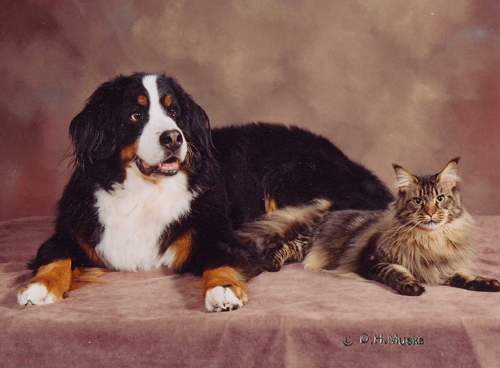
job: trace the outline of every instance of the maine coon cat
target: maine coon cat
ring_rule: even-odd
[[[423,284],[447,285],[477,291],[500,291],[500,285],[497,280],[473,275],[471,269],[475,255],[475,249],[470,242],[474,225],[472,216],[462,207],[457,169],[458,157],[449,162],[441,172],[435,175],[419,176],[413,175],[399,165],[393,164],[399,190],[397,198],[386,211],[361,211],[355,210],[331,211],[332,203],[320,199],[300,207],[288,207],[269,213],[241,230],[238,235],[242,241],[255,244],[268,255],[271,270],[278,271],[285,262],[303,261],[306,269],[315,270],[327,270],[339,275],[360,277],[380,282],[392,288],[401,294],[414,296],[421,295],[425,290]]]

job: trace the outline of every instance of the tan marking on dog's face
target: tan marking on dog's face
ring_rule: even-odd
[[[137,103],[142,106],[147,107],[148,105],[148,101],[147,97],[143,95],[139,95],[137,98]]]
[[[30,283],[41,283],[46,287],[48,292],[54,294],[54,302],[63,299],[65,292],[69,291],[71,284],[72,277],[71,262],[70,258],[69,259],[55,261],[39,268],[35,277],[30,280]]]
[[[189,230],[174,241],[170,246],[174,251],[176,255],[171,267],[175,271],[180,271],[186,262],[191,252],[194,230]]]
[[[172,101],[172,97],[171,95],[167,95],[166,97],[165,95],[164,102],[165,106],[168,107],[171,105]]]
[[[121,149],[120,155],[121,161],[124,166],[125,166],[136,158],[137,154],[138,147],[138,143],[137,142],[133,144],[125,147]]]
[[[231,267],[225,266],[224,267],[220,267],[213,270],[208,270],[203,273],[202,281],[203,283],[203,297],[205,298],[207,291],[218,286],[224,287],[229,285],[234,293],[237,297],[246,301],[247,300],[246,291],[246,286],[244,283],[244,277],[235,269]]]

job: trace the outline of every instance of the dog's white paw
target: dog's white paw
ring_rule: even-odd
[[[218,312],[225,311],[229,311],[240,308],[247,302],[246,294],[238,290],[239,297],[234,293],[231,287],[222,286],[218,286],[211,289],[207,290],[205,298],[205,306],[208,311],[214,311]]]
[[[18,291],[18,305],[40,305],[54,303],[56,300],[55,295],[51,293],[47,290],[46,286],[40,283],[33,283],[27,285]]]

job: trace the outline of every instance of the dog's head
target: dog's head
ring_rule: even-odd
[[[91,96],[82,112],[73,119],[70,128],[70,135],[73,143],[77,166],[88,172],[94,167],[113,164],[123,167],[131,164],[135,165],[144,176],[174,176],[182,169],[194,168],[204,155],[210,157],[211,141],[209,120],[203,109],[195,103],[191,96],[186,93],[174,79],[161,75],[138,73],[130,76],[119,76],[112,80],[101,85]]]

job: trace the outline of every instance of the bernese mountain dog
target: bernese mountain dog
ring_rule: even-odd
[[[59,301],[96,269],[135,271],[167,267],[179,273],[190,272],[202,277],[204,304],[208,311],[221,311],[239,308],[247,302],[245,282],[267,269],[266,261],[256,250],[241,245],[235,237],[235,230],[260,215],[284,206],[302,204],[317,198],[325,198],[333,201],[335,209],[382,209],[393,199],[383,184],[369,171],[350,160],[328,140],[296,127],[262,123],[211,130],[207,114],[174,79],[163,75],[137,73],[129,76],[119,76],[103,84],[92,94],[83,110],[71,122],[70,135],[74,148],[74,170],[59,203],[54,235],[40,247],[35,258],[30,264],[35,276],[18,290],[18,304],[23,305],[38,305]]]

